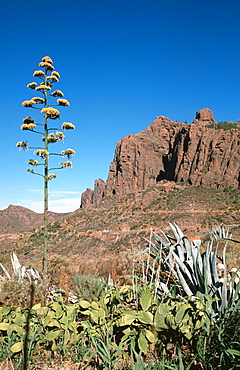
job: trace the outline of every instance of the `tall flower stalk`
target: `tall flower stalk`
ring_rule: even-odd
[[[43,172],[37,172],[33,169],[29,169],[26,171],[43,177],[44,183],[44,236],[42,264],[43,278],[46,280],[48,272],[48,226],[49,222],[48,217],[49,191],[49,180],[57,177],[57,175],[51,171],[70,167],[72,169],[72,163],[70,160],[58,164],[58,167],[51,168],[49,167],[50,157],[58,155],[69,158],[76,153],[73,149],[68,149],[64,150],[60,153],[53,153],[49,152],[49,145],[60,141],[64,141],[65,136],[62,131],[54,131],[57,130],[64,130],[75,129],[75,126],[69,122],[64,122],[60,128],[55,128],[49,127],[50,123],[60,117],[60,113],[58,109],[53,107],[68,106],[71,104],[65,99],[63,99],[64,93],[59,90],[52,91],[53,85],[59,81],[60,75],[57,71],[54,71],[53,60],[46,55],[39,64],[40,70],[34,71],[33,76],[37,78],[41,81],[39,84],[32,82],[27,85],[27,87],[41,93],[42,97],[33,97],[29,100],[24,101],[22,104],[24,107],[36,109],[40,110],[43,115],[43,123],[37,123],[29,116],[23,119],[22,130],[27,130],[41,135],[45,146],[33,147],[28,146],[27,142],[19,142],[15,145],[21,149],[35,149],[34,154],[39,158],[40,162],[34,159],[30,159],[28,162],[29,166],[36,167],[43,166]],[[50,106],[50,100],[54,100],[55,104]],[[40,131],[38,130],[38,126],[40,127]]]

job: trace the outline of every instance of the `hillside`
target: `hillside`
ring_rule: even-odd
[[[24,233],[43,227],[43,221],[44,219],[43,214],[37,213],[24,207],[11,205],[5,209],[0,211],[0,251],[7,249],[9,245],[10,245]],[[72,213],[59,213],[49,212],[49,221],[54,222],[62,220]]]
[[[158,185],[141,192],[129,194],[119,202],[113,197],[106,197],[100,203],[85,210],[79,209],[63,220],[52,223],[50,230],[50,247],[49,254],[61,256],[69,261],[72,270],[90,273],[98,273],[106,274],[114,268],[118,275],[131,268],[133,255],[143,249],[146,245],[145,237],[149,238],[151,228],[158,233],[160,228],[169,231],[169,222],[176,222],[189,238],[207,238],[207,233],[212,226],[229,225],[235,238],[240,239],[240,214],[239,209],[240,189],[208,189],[200,186],[196,187],[176,184],[173,182],[161,181]],[[41,258],[42,230],[38,230],[33,233],[25,233],[15,241],[9,241],[5,247],[1,246],[1,259],[7,262],[11,250],[16,250],[22,262],[39,268]],[[232,242],[228,249],[228,254],[231,258],[232,265],[240,264],[240,256]]]

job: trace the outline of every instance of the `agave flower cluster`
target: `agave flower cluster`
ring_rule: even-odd
[[[58,170],[66,168],[72,168],[72,163],[68,159],[75,154],[74,150],[69,148],[58,153],[53,152],[49,150],[49,146],[60,141],[63,143],[65,136],[62,130],[66,130],[75,129],[75,126],[69,122],[64,122],[57,127],[50,127],[51,122],[60,119],[60,112],[58,108],[70,106],[69,100],[63,98],[64,94],[61,90],[53,89],[54,84],[59,82],[60,75],[54,68],[52,59],[46,55],[39,64],[40,70],[34,71],[33,76],[37,78],[39,83],[34,81],[27,84],[27,88],[34,91],[34,96],[29,99],[22,102],[22,106],[28,108],[32,108],[39,111],[43,116],[43,123],[38,123],[29,116],[23,119],[23,123],[20,130],[30,131],[41,135],[42,139],[43,147],[29,147],[26,142],[20,141],[15,145],[20,149],[37,149],[33,152],[39,159],[28,159],[28,165],[37,168],[42,165],[42,172],[35,172],[35,169],[27,169],[27,171],[33,174],[42,176],[44,180],[44,235],[43,258],[43,274],[45,281],[47,277],[48,243],[48,196],[49,198],[48,185],[49,181],[57,177],[57,173],[52,173],[52,170]],[[57,167],[49,168],[49,163],[51,156],[67,156],[67,161],[63,163],[59,163]]]
[[[71,106],[68,100],[64,98],[64,93],[60,90],[54,90],[53,87],[55,83],[59,82],[60,77],[60,73],[55,70],[52,59],[48,56],[44,56],[39,64],[40,70],[35,70],[33,73],[33,77],[37,77],[40,82],[38,83],[34,81],[27,84],[28,88],[42,94],[42,96],[35,96],[22,102],[23,107],[38,109],[43,115],[44,124],[41,123],[37,123],[29,116],[23,119],[23,123],[20,128],[23,130],[42,134],[42,141],[45,143],[43,148],[37,148],[34,153],[36,156],[40,157],[43,163],[39,163],[37,160],[31,159],[27,162],[31,166],[37,166],[43,164],[45,164],[51,154],[47,145],[61,141],[64,142],[65,134],[61,131],[54,132],[48,127],[49,123],[49,120],[56,120],[60,118],[60,112],[57,107]],[[75,129],[75,126],[69,122],[64,122],[60,125],[59,130],[66,130]],[[65,156],[69,159],[76,152],[72,149],[68,149],[58,154]],[[15,145],[20,149],[29,149],[27,142],[20,141]],[[73,167],[68,160],[67,162],[59,164],[59,169]],[[55,174],[47,174],[46,177],[47,180],[57,177]],[[45,127],[42,132],[37,131],[38,126]],[[28,172],[35,173],[32,169]],[[49,104],[50,99],[52,104]]]
[[[16,146],[20,148],[18,149],[24,148],[22,149],[27,149],[28,147],[27,142],[20,142],[20,141],[16,143]]]

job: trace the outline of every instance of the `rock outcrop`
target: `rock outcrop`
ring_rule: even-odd
[[[210,109],[205,108],[195,113],[196,117],[191,125],[173,121],[161,115],[145,130],[137,134],[124,137],[117,144],[114,159],[111,165],[106,185],[101,179],[101,192],[97,185],[93,191],[86,190],[82,197],[83,208],[95,202],[104,196],[115,196],[120,199],[127,194],[147,189],[162,180],[187,183],[194,186],[201,185],[207,187],[223,188],[227,187],[240,188],[240,130],[236,129],[226,130],[206,127],[214,123],[214,118]],[[88,197],[88,202],[84,201]]]
[[[198,123],[207,125],[215,122],[214,119],[213,114],[211,110],[207,108],[204,108],[196,112],[196,116],[194,120],[194,123]]]
[[[87,188],[85,192],[82,193],[81,202],[80,208],[84,208],[83,209],[87,208],[93,204],[94,204],[102,198],[104,197],[105,190],[106,188],[106,183],[101,179],[97,179],[99,180],[95,180],[94,185],[94,190],[92,190],[89,188]]]

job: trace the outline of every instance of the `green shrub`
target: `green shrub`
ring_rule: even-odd
[[[212,325],[209,331],[202,331],[200,335],[197,337],[196,346],[196,354],[198,361],[202,366],[202,368],[211,370],[220,369],[225,370],[236,369],[240,368],[240,311],[232,311],[231,309],[226,311],[216,323]]]
[[[206,127],[211,128],[219,129],[223,129],[225,131],[232,129],[236,129],[240,130],[240,128],[236,123],[230,122],[222,121],[220,122],[216,122],[209,125],[206,125]]]
[[[64,304],[61,298],[57,298],[45,307],[38,304],[27,310],[22,308],[0,307],[0,361],[11,359],[16,368],[23,369],[20,365],[26,360],[32,369],[36,364],[53,366],[64,362],[71,364],[70,368],[74,369],[74,362],[78,362],[78,368],[99,370],[108,369],[142,370],[171,369],[179,370],[184,369],[229,370],[238,368],[240,358],[239,354],[240,318],[239,312],[233,308],[229,309],[215,324],[209,315],[209,308],[211,304],[211,298],[203,294],[196,297],[183,298],[179,297],[164,297],[160,303],[151,289],[140,284],[128,285],[113,288],[101,294],[100,298],[90,299],[81,299],[75,304]]]
[[[130,230],[134,230],[140,227],[140,225],[136,224],[130,226]]]
[[[73,288],[74,292],[78,295],[79,298],[92,300],[98,298],[100,298],[99,297],[103,291],[106,285],[106,283],[101,279],[96,276],[90,275],[79,275],[79,274],[72,277]]]

